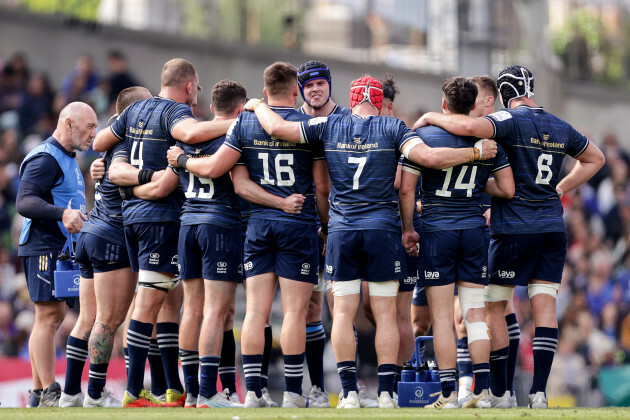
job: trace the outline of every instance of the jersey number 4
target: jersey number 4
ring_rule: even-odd
[[[453,189],[462,190],[466,190],[466,197],[472,197],[472,192],[475,187],[475,180],[477,172],[477,166],[472,166],[469,182],[464,183],[464,178],[469,168],[468,164],[461,167],[461,168]],[[453,168],[449,168],[441,170],[446,172],[444,183],[441,189],[436,190],[435,195],[443,197],[452,197],[452,191],[449,191],[449,187],[452,176]]]

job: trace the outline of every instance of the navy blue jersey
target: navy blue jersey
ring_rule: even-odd
[[[230,175],[227,173],[216,179],[200,178],[181,168],[178,168],[181,188],[185,195],[186,199],[182,209],[181,220],[181,225],[214,224],[229,229],[241,227],[240,208]],[[212,156],[224,142],[225,135],[211,140],[193,145],[177,142],[177,143],[191,159]]]
[[[301,123],[302,139],[311,144],[323,144],[331,182],[329,231],[342,230],[360,230],[381,229],[400,231],[397,215],[398,209],[398,197],[394,187],[394,183],[400,150],[409,140],[419,140],[416,133],[407,128],[402,121],[389,117],[381,117],[371,116],[365,119],[354,115],[332,115],[314,119]]]
[[[273,138],[264,131],[254,113],[246,112],[239,115],[238,120],[229,128],[225,144],[241,153],[241,158],[238,164],[245,164],[249,171],[250,179],[270,193],[283,198],[295,194],[303,194],[306,198],[300,215],[291,215],[279,210],[252,203],[250,213],[250,220],[261,218],[269,220],[284,220],[314,224],[316,217],[312,171],[312,160],[324,159],[321,150],[313,149],[307,144],[297,144]],[[270,107],[287,121],[303,121],[311,118],[289,107]]]
[[[172,129],[178,122],[190,118],[194,118],[189,106],[169,99],[156,96],[130,105],[118,118],[111,128],[115,136],[125,141],[127,158],[130,164],[139,169],[163,170],[169,165],[166,156],[169,147],[174,146],[176,142],[171,133]],[[162,199],[153,201],[143,200],[136,197],[123,202],[124,225],[129,225],[135,223],[179,221],[181,206],[183,199],[180,189],[176,189],[173,193]]]
[[[421,227],[421,232],[428,232],[444,230],[459,230],[485,227],[484,208],[482,204],[483,191],[491,173],[510,166],[504,150],[499,145],[496,157],[489,160],[471,162],[440,170],[416,166],[422,173],[421,202],[422,202]],[[427,126],[417,130],[418,134],[429,147],[447,147],[458,148],[471,147],[477,142],[477,138],[456,136],[439,127]],[[414,166],[411,162],[405,161],[405,166]]]
[[[114,155],[124,150],[125,146],[124,142],[119,142],[110,150],[100,154],[104,158],[106,171],[104,177],[95,184],[95,198],[94,207],[89,215],[88,221],[85,222],[82,228],[82,232],[91,233],[108,240],[119,245],[124,245],[122,206],[122,199],[119,192],[119,186],[113,183],[109,178],[109,168]]]
[[[542,109],[522,106],[512,109],[504,109],[486,117],[493,124],[495,131],[494,138],[504,147],[513,170],[516,190],[513,200],[492,198],[491,233],[496,234],[557,232],[566,232],[562,206],[556,190],[562,162],[566,154],[577,158],[587,147],[590,141],[567,123]]]

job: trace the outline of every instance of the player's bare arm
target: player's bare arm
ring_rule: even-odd
[[[408,254],[415,256],[418,254],[417,245],[419,241],[419,237],[413,226],[413,216],[416,204],[415,197],[416,186],[419,178],[418,174],[405,170],[401,170],[399,196],[399,202],[402,230],[402,244]]]
[[[230,126],[236,119],[216,119],[212,121],[204,121],[200,122],[193,118],[189,118],[177,123],[172,129],[171,133],[174,138],[188,144],[194,144],[213,139],[222,136],[226,134]]]
[[[469,136],[487,139],[494,137],[494,127],[488,119],[481,117],[475,118],[460,114],[445,114],[434,112],[430,112],[423,115],[413,126],[413,130],[429,125],[434,125],[440,127],[453,134],[461,136]]]
[[[103,129],[98,132],[92,143],[92,147],[94,151],[99,152],[104,152],[111,149],[116,144],[121,141],[118,137],[116,137],[112,131],[111,126]]]
[[[412,147],[408,154],[408,159],[427,168],[442,169],[465,163],[472,162],[478,160],[486,160],[495,157],[497,152],[497,146],[495,142],[491,140],[481,142],[477,142],[474,147],[468,148],[452,148],[438,147],[432,148],[423,143],[407,146],[403,146],[403,153],[405,153],[405,147]]]
[[[232,168],[231,173],[232,180],[234,187],[236,193],[244,199],[253,203],[281,210],[289,214],[300,214],[306,197],[301,194],[293,194],[287,197],[281,197],[270,193],[251,180],[247,167],[243,165],[237,165]]]
[[[261,125],[266,132],[272,136],[288,141],[296,143],[301,143],[300,128],[300,123],[298,122],[286,121],[276,113],[260,99],[250,99],[245,105],[244,109],[248,111],[254,111]]]
[[[222,145],[212,156],[190,159],[185,156],[184,152],[181,148],[174,146],[170,148],[167,154],[167,158],[171,166],[176,167],[181,167],[184,163],[184,169],[201,178],[217,178],[228,172],[238,161],[242,154],[227,145]]]
[[[605,163],[605,157],[599,148],[591,142],[590,142],[585,151],[577,157],[577,161],[570,173],[565,176],[558,184],[556,188],[557,192],[561,196],[566,193],[581,185],[595,175]]]
[[[146,200],[155,200],[163,198],[167,196],[177,188],[179,184],[179,176],[172,169],[168,168],[163,171],[159,171],[161,174],[158,179],[145,184],[136,186],[133,188],[133,192],[136,197]]]
[[[489,178],[486,184],[484,191],[494,197],[509,199],[512,199],[515,193],[515,184],[511,167],[506,167],[493,173],[493,178]]]
[[[319,218],[321,223],[328,223],[329,219],[329,211],[330,207],[328,199],[331,188],[331,183],[326,160],[318,160],[313,162],[313,178],[315,186],[316,204]]]

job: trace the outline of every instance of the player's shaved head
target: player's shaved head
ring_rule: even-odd
[[[264,75],[264,84],[268,95],[272,96],[290,94],[292,89],[297,85],[297,68],[287,62],[277,62],[265,68]]]
[[[67,118],[73,120],[81,116],[86,115],[90,115],[94,114],[94,110],[87,104],[82,102],[72,102],[64,107],[61,111],[59,117],[59,121],[61,125]]]
[[[497,84],[495,80],[491,76],[487,75],[471,77],[470,76],[469,80],[476,84],[480,90],[486,91],[489,95],[494,97],[495,99],[499,97],[499,92]]]
[[[443,97],[446,103],[447,108],[452,112],[458,114],[468,115],[473,108],[474,107],[478,91],[477,85],[464,77],[459,76],[447,79],[443,84],[442,89],[443,93]]]
[[[221,113],[230,114],[234,112],[238,106],[244,104],[247,98],[247,94],[243,85],[231,80],[225,79],[216,83],[213,87],[211,93],[211,99],[214,110]]]
[[[119,115],[130,105],[140,100],[148,99],[152,96],[150,92],[147,88],[140,86],[134,86],[125,89],[120,92],[117,98],[116,103],[116,114]]]
[[[193,80],[197,73],[193,65],[185,59],[179,58],[175,58],[166,62],[163,68],[161,76],[161,87],[180,87]]]

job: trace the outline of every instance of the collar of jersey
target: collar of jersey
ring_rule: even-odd
[[[520,105],[515,108],[525,107],[531,109],[542,109],[544,108],[540,106],[536,107],[531,107],[527,105]]]
[[[77,157],[76,156],[76,152],[69,152],[61,145],[57,139],[51,136],[52,139],[51,144],[58,148],[67,155],[73,158]]]
[[[270,106],[268,107],[272,109],[285,110],[294,110],[296,109],[291,107],[285,106]]]
[[[175,102],[173,99],[164,97],[157,95],[154,96],[154,97],[159,99],[166,100],[170,101]]]

